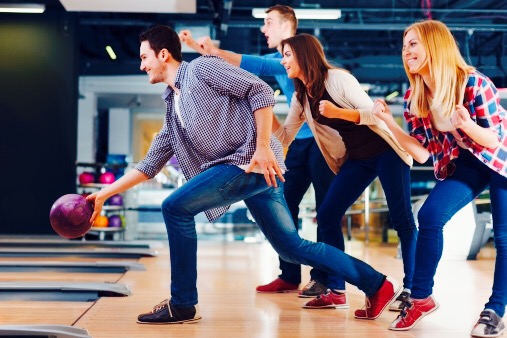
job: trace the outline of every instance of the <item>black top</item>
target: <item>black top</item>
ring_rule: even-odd
[[[359,125],[353,122],[344,120],[339,118],[330,118],[320,115],[319,111],[315,112],[312,107],[312,115],[316,123],[328,126],[338,131],[342,137],[347,150],[349,159],[364,160],[370,158],[383,152],[390,148],[388,143],[366,125]],[[327,100],[340,107],[331,97],[326,89],[321,98],[316,101]],[[310,106],[313,107],[314,100],[310,100]]]

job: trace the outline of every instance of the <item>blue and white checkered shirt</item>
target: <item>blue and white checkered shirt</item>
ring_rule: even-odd
[[[240,166],[249,164],[256,147],[256,124],[253,112],[264,107],[273,106],[275,103],[272,89],[267,84],[251,73],[229,64],[219,58],[211,56],[202,56],[189,63],[183,61],[178,69],[175,80],[175,87],[180,90],[179,108],[181,121],[174,108],[175,100],[175,92],[169,85],[163,95],[167,107],[164,125],[159,133],[154,139],[145,158],[135,168],[153,178],[166,164],[171,157],[175,155],[187,180],[217,164],[225,163]],[[275,136],[271,135],[271,146],[281,169],[285,171],[283,148]],[[227,212],[228,206],[207,211],[206,216],[211,222]]]

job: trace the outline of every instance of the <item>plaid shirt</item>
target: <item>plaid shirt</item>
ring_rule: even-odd
[[[488,149],[476,143],[461,130],[456,130],[462,138],[464,143],[475,156],[490,168],[504,176],[507,176],[507,129],[506,110],[501,106],[497,90],[493,83],[484,75],[479,72],[475,71],[470,74],[465,90],[463,106],[470,112],[471,118],[481,127],[495,130],[502,144],[495,149]],[[460,149],[454,136],[449,132],[441,132],[433,127],[429,116],[425,118],[419,118],[410,113],[410,104],[408,100],[410,93],[410,88],[405,95],[404,113],[411,136],[415,137],[421,144],[429,150],[433,161],[435,178],[442,180],[454,172],[454,164],[450,162],[458,157]]]
[[[209,56],[202,56],[189,63],[183,61],[176,74],[175,85],[180,91],[179,106],[181,121],[175,110],[174,91],[169,85],[162,96],[166,103],[166,114],[163,127],[152,143],[145,158],[136,165],[136,169],[153,178],[166,164],[171,157],[175,155],[187,180],[215,165],[224,163],[234,165],[248,165],[256,149],[256,127],[254,111],[275,104],[273,92],[269,85],[247,71],[230,65],[220,58]],[[281,169],[285,170],[282,146],[275,137],[271,134],[271,145]],[[230,206],[205,211],[207,218],[212,221],[224,214]]]

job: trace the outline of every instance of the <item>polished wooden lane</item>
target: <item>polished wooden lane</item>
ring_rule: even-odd
[[[435,296],[441,305],[439,310],[426,318],[415,328],[406,332],[394,332],[387,329],[390,322],[396,317],[396,313],[386,311],[375,321],[356,320],[353,316],[354,310],[363,306],[365,296],[354,286],[347,286],[350,309],[309,310],[300,307],[308,300],[299,298],[294,294],[255,294],[255,286],[269,281],[279,273],[277,256],[268,243],[218,242],[200,241],[198,256],[198,287],[202,320],[194,324],[164,325],[136,325],[136,318],[139,313],[148,311],[161,300],[169,297],[170,272],[167,251],[162,250],[158,257],[143,257],[138,261],[146,265],[146,271],[127,271],[118,281],[128,286],[133,293],[130,297],[100,299],[76,321],[75,326],[87,329],[93,337],[257,337],[465,337],[469,337],[470,329],[490,294],[494,263],[494,248],[483,248],[477,261],[447,260],[441,262],[436,279]],[[347,252],[370,263],[379,270],[402,281],[402,262],[396,257],[396,246],[353,241],[347,243]],[[303,276],[308,276],[309,268],[305,267]]]
[[[16,298],[9,298],[7,294],[7,299],[0,300],[0,323],[3,325],[25,325],[40,324],[63,325],[74,325],[89,309],[95,305],[95,301],[56,301],[46,300],[42,301],[26,300],[30,297],[29,295]],[[88,283],[117,283],[119,279],[123,276],[123,273],[99,273],[61,272],[56,269],[48,268],[43,271],[3,272],[0,273],[0,282],[12,282],[19,284],[30,282],[65,282]],[[131,262],[133,260],[119,259],[114,260],[109,258],[100,259],[89,257],[81,257],[53,257],[50,261],[61,262],[74,262],[78,263],[87,262],[104,262],[127,261]],[[47,261],[47,257],[11,257],[7,258],[1,257],[0,262],[26,262],[39,263]]]
[[[75,325],[76,321],[91,308],[95,304],[92,302],[62,302],[56,301],[52,302],[44,301],[21,301],[13,300],[11,301],[0,301],[1,310],[0,315],[0,323],[3,325],[24,325],[41,324],[64,325]]]

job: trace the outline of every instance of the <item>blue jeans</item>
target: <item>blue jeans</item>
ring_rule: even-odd
[[[198,297],[196,284],[197,276],[197,237],[194,218],[200,212],[217,207],[231,204],[243,200],[255,219],[258,226],[281,258],[292,263],[309,265],[324,270],[329,274],[340,275],[345,281],[356,286],[368,296],[373,295],[380,287],[386,277],[364,262],[348,255],[342,251],[326,244],[310,242],[299,237],[283,195],[283,183],[279,181],[277,188],[269,187],[261,174],[247,174],[236,165],[219,164],[194,177],[166,198],[162,204],[162,211],[168,234],[171,270],[171,302],[178,306],[189,307],[198,303]]]
[[[401,245],[404,270],[404,276],[403,283],[405,288],[411,288],[414,269],[417,232],[412,210],[410,187],[410,169],[391,148],[384,152],[366,160],[360,160],[348,159],[344,164],[334,179],[324,201],[317,214],[322,241],[340,249],[344,247],[344,241],[341,228],[341,221],[346,211],[361,195],[374,179],[378,176],[385,194],[391,222],[399,237]],[[340,289],[345,287],[343,279],[338,276],[328,276],[328,287]]]
[[[299,206],[310,185],[313,184],[315,194],[316,208],[318,210],[335,175],[328,166],[314,138],[295,139],[291,144],[286,155],[285,163],[288,170],[285,174],[284,194],[291,216],[297,229],[299,218]],[[287,262],[280,258],[280,266],[281,273],[278,277],[292,284],[301,284],[301,265]],[[327,274],[323,271],[315,268],[310,271],[311,280],[317,280],[326,285],[327,281]],[[317,242],[321,241],[320,233],[317,229]],[[344,251],[344,246],[338,248]]]
[[[422,299],[431,295],[434,282],[434,277],[443,249],[443,227],[451,219],[453,215],[470,202],[489,186],[491,203],[495,247],[497,251],[492,294],[485,307],[494,310],[501,318],[504,314],[507,301],[507,208],[507,178],[491,170],[466,150],[461,149],[458,159],[454,161],[456,168],[454,174],[442,181],[438,181],[418,213],[419,233],[416,252],[416,262],[413,283],[412,296],[417,299]]]

